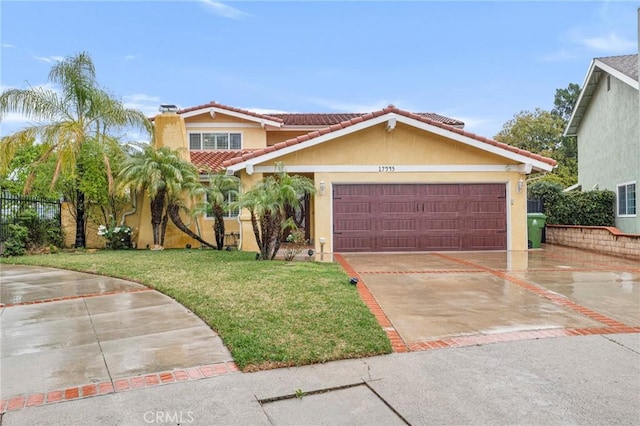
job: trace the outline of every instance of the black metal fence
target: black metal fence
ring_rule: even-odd
[[[56,200],[49,200],[41,198],[15,195],[3,191],[0,195],[0,241],[6,241],[9,230],[9,225],[17,223],[21,212],[30,209],[36,212],[38,218],[42,220],[56,220],[61,228],[61,202]]]
[[[541,199],[529,199],[531,200],[527,200],[527,212],[530,213],[544,213],[544,204]]]

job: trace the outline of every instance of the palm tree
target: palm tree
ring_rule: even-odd
[[[209,185],[205,187],[206,195],[206,202],[214,217],[214,231],[217,249],[222,250],[224,246],[225,227],[224,220],[224,214],[230,210],[229,198],[236,199],[239,194],[240,180],[235,176],[230,176],[223,172],[218,173],[209,174]]]
[[[164,243],[164,237],[169,218],[183,232],[205,245],[213,248],[213,246],[194,233],[185,225],[180,216],[180,210],[188,210],[182,198],[185,194],[190,198],[194,198],[204,192],[198,181],[198,172],[194,165],[182,159],[178,151],[165,147],[156,148],[151,145],[144,145],[143,151],[128,158],[118,176],[119,183],[118,187],[122,192],[128,189],[146,193],[150,200],[154,248],[161,248]]]
[[[283,167],[280,163],[275,174],[267,177],[253,187],[242,196],[239,205],[249,210],[251,217],[252,228],[260,251],[259,259],[266,260],[273,260],[279,250],[283,232],[287,227],[296,226],[287,220],[287,208],[300,209],[300,196],[306,194],[312,194],[316,191],[311,179],[297,175],[290,175],[285,172]]]
[[[108,135],[112,128],[136,127],[150,131],[151,127],[149,120],[141,111],[124,108],[123,104],[97,85],[95,67],[89,55],[83,52],[66,58],[53,66],[48,77],[49,81],[59,87],[59,92],[38,86],[25,89],[9,89],[0,93],[0,119],[10,112],[18,113],[35,122],[11,135],[4,137],[0,143],[0,171],[5,171],[14,155],[21,148],[39,142],[45,147],[42,155],[33,165],[33,170],[51,158],[56,158],[55,168],[51,181],[51,189],[62,174],[73,179],[83,175],[82,167],[78,167],[78,160],[83,144],[89,140],[94,140],[104,147],[109,146],[117,146],[118,141]],[[78,188],[75,203],[76,234],[75,247],[85,247],[85,196]],[[103,152],[103,159],[109,179],[109,190],[113,192],[113,179],[106,149]],[[29,193],[35,175],[33,171],[25,184],[23,192]]]

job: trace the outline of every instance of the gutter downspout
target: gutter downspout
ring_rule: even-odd
[[[135,213],[136,213],[137,209],[137,191],[135,190],[133,191],[132,202],[132,210],[131,210],[127,212],[123,213],[121,220],[120,226],[124,226],[126,217]]]
[[[240,212],[237,217],[237,220],[239,224],[239,239],[237,249],[239,251],[241,251],[242,247],[242,234],[243,236],[242,227],[241,216],[241,212]]]

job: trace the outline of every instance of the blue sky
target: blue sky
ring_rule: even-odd
[[[161,102],[186,108],[214,100],[235,107],[259,111],[300,112],[369,112],[391,104],[416,112],[434,112],[465,121],[467,130],[492,138],[508,120],[521,110],[552,109],[555,90],[573,83],[582,84],[592,57],[638,53],[637,32],[639,1],[498,2],[373,1],[282,1],[111,1],[4,1],[0,2],[1,30],[0,88],[46,85],[48,73],[54,61],[81,51],[89,52],[96,65],[99,83],[130,106],[154,116]],[[0,123],[0,135],[5,135],[25,124],[22,118],[11,114]]]

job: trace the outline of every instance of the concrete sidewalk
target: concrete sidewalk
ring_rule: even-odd
[[[460,348],[451,348],[342,361],[304,367],[272,370],[254,373],[238,373],[211,378],[139,389],[8,412],[2,416],[1,426],[26,425],[113,425],[178,424],[209,425],[391,425],[395,424],[430,425],[496,424],[501,425],[528,424],[632,425],[640,423],[640,334],[581,336],[512,342]]]

